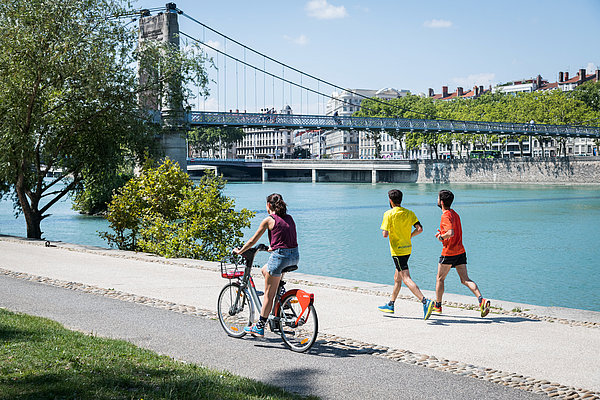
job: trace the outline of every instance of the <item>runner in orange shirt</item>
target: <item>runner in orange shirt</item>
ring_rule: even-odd
[[[484,317],[489,313],[490,307],[490,301],[482,297],[477,284],[468,277],[466,252],[462,243],[462,228],[459,215],[451,208],[454,197],[453,193],[448,190],[440,190],[438,197],[437,204],[443,211],[441,218],[440,228],[436,234],[436,238],[443,243],[443,249],[439,260],[436,287],[436,303],[433,308],[433,312],[442,313],[442,298],[444,291],[444,281],[451,268],[455,268],[461,280],[461,283],[468,287],[478,299],[481,316]]]

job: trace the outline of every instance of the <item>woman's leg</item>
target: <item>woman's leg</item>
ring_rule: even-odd
[[[261,270],[263,275],[265,278],[265,289],[264,300],[261,311],[261,317],[267,318],[271,312],[274,298],[277,292],[281,278],[281,276],[273,276],[268,272],[266,264]]]

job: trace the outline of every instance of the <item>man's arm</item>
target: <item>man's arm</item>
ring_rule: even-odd
[[[452,229],[450,229],[443,234],[439,233],[438,238],[441,241],[448,239],[454,236],[454,230]]]
[[[419,221],[414,224],[414,229],[411,234],[411,238],[412,238],[418,235],[423,232],[423,228]]]

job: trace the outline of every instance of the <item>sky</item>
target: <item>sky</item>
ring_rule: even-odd
[[[574,0],[568,1],[540,0],[466,1],[434,0],[418,1],[390,0],[354,1],[350,0],[236,1],[178,0],[176,6],[188,15],[248,46],[306,73],[345,88],[376,89],[387,87],[409,90],[413,93],[426,93],[430,87],[438,94],[445,85],[453,92],[458,85],[468,89],[475,85],[488,86],[515,80],[534,78],[538,74],[551,82],[557,81],[558,71],[568,71],[573,77],[581,67],[589,71],[600,67],[600,0]],[[212,88],[209,101],[215,102],[217,91],[221,108],[239,105],[243,85],[247,88],[244,103],[252,103],[264,94],[265,90],[250,93],[252,71],[243,73],[241,64],[235,72],[234,62],[220,60],[221,86]],[[254,64],[264,64],[265,68],[281,75],[281,66],[271,65],[241,49],[185,18],[179,16],[181,31],[229,52]],[[262,85],[271,96],[271,101],[265,97],[264,103],[291,103],[298,107],[300,97],[304,106],[319,107],[320,101],[304,97],[279,82],[263,81],[259,77],[256,86]],[[167,1],[143,0],[133,4],[140,8],[164,6]],[[320,91],[335,89],[319,86]],[[294,73],[283,71],[289,79]],[[303,84],[310,85],[308,78],[304,77]]]

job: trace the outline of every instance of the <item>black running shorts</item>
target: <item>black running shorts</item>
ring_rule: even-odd
[[[457,266],[458,265],[465,265],[467,264],[467,260],[466,253],[462,253],[462,254],[451,256],[444,256],[442,255],[439,259],[439,263],[442,264],[449,264],[453,267]]]
[[[410,256],[410,254],[406,255],[400,256],[392,256],[393,259],[397,270],[400,271],[404,270],[408,270],[408,260]]]

